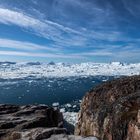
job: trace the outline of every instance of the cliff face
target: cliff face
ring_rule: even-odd
[[[75,129],[75,134],[77,135],[88,136],[95,136],[101,139],[102,140],[140,140],[140,76],[135,76],[131,77],[128,77],[119,79],[105,83],[93,89],[88,93],[85,96],[82,101],[81,106],[81,111],[80,109],[79,115],[78,122]]]

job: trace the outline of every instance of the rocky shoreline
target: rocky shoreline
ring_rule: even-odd
[[[47,140],[45,139],[52,140],[140,140],[140,76],[133,76],[131,77],[127,77],[118,79],[104,83],[94,88],[86,94],[82,101],[77,124],[75,128],[75,135],[71,134],[65,127],[67,122],[65,122],[62,114],[59,109],[47,106],[48,105],[28,105],[24,106],[0,104],[0,140]]]

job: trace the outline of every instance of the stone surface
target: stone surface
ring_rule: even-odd
[[[13,131],[11,134],[10,132],[6,138],[2,138],[2,140],[42,140],[47,139],[51,137],[51,135],[64,134],[68,133],[67,132],[67,130],[63,128],[57,128],[59,127],[55,128],[54,127],[52,128],[36,128],[19,131],[17,130],[18,131]]]
[[[39,134],[37,135],[37,133],[42,132],[41,135],[47,136],[48,135],[66,133],[66,129],[62,129],[61,127],[63,127],[63,117],[61,113],[59,111],[45,105],[30,105],[24,106],[6,105],[0,105],[0,140],[4,138],[2,137],[11,137],[11,140],[12,140],[12,137],[17,137],[22,136],[23,131],[24,133],[24,134],[28,132],[31,136],[31,133],[36,135],[37,139],[34,140],[38,140]]]
[[[90,91],[90,92],[86,94],[82,101],[81,105],[81,109],[79,113],[78,123],[77,124],[75,130],[75,134],[77,135],[88,136],[95,136],[102,140],[140,140],[140,76],[135,76],[131,77],[127,77],[111,81],[108,82],[98,86]]]
[[[62,135],[53,135],[48,139],[46,140],[97,140],[97,138],[93,137],[89,137],[85,138],[80,136],[68,135],[60,134]]]

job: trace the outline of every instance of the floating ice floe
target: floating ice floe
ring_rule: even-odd
[[[0,78],[7,79],[21,78],[30,77],[34,77],[38,78],[45,77],[61,77],[80,76],[86,77],[89,76],[104,75],[108,76],[123,75],[129,75],[127,76],[134,75],[139,75],[140,73],[140,63],[130,64],[122,63],[118,62],[106,63],[90,63],[70,64],[59,63],[55,63],[52,65],[44,63],[20,63],[8,63],[8,65],[3,62],[2,65],[0,62]]]
[[[69,104],[64,105],[69,108],[72,107],[72,106],[73,105]]]
[[[58,107],[59,105],[59,103],[57,102],[55,103],[53,103],[52,106],[54,107]]]
[[[61,108],[60,111],[61,113],[65,113],[65,108]]]

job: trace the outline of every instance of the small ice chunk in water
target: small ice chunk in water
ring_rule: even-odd
[[[18,99],[21,99],[23,97],[19,96]]]
[[[74,105],[73,108],[76,108],[78,106]]]
[[[55,107],[59,106],[59,102],[55,102],[57,103],[53,103],[52,106]]]
[[[64,113],[65,112],[65,108],[61,108],[60,111],[60,112]]]
[[[70,104],[66,104],[66,108],[67,107],[69,108],[73,106]]]
[[[80,104],[82,101],[83,100],[79,100]]]

